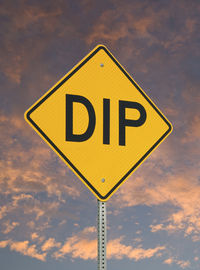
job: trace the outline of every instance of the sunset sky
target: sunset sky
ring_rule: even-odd
[[[97,234],[96,229],[97,207],[96,198],[63,162],[24,120],[24,112],[98,44],[104,44],[171,122],[174,129],[170,135],[132,175],[107,202],[108,236],[107,252],[108,262],[108,270],[134,269],[163,270],[200,269],[200,115],[200,0],[72,0],[0,0],[0,79],[1,85],[0,120],[0,252],[1,270],[60,270],[64,269],[85,270],[97,269]]]

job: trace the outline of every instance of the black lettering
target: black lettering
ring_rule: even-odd
[[[125,127],[127,126],[138,127],[144,124],[146,120],[146,111],[144,107],[140,104],[136,102],[126,101],[121,101],[120,99],[119,104],[119,145],[121,145],[125,146]],[[126,108],[130,108],[138,110],[140,112],[140,116],[139,119],[135,120],[126,119],[125,116],[125,112]]]
[[[110,144],[110,100],[108,99],[103,99],[103,144]]]
[[[92,135],[94,131],[96,122],[95,112],[93,107],[89,100],[82,96],[76,95],[66,94],[66,141],[69,141],[80,142],[88,140]],[[83,134],[74,134],[73,131],[73,102],[77,102],[83,104],[86,108],[88,112],[89,120],[88,126],[86,130]]]

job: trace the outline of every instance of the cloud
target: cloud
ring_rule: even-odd
[[[78,197],[80,193],[73,183],[66,183],[66,176],[68,169],[61,161],[57,161],[59,166],[52,166],[52,162],[56,162],[56,158],[55,155],[49,147],[43,143],[41,139],[28,128],[23,118],[17,117],[18,116],[12,117],[5,116],[2,112],[0,119],[0,126],[2,131],[0,135],[0,138],[2,142],[1,147],[0,174],[0,181],[1,193],[8,194],[23,192],[26,193],[30,193],[47,192],[51,196],[57,196],[61,201],[63,195],[67,194],[73,198]],[[30,196],[23,199],[31,199],[30,194],[25,196]]]
[[[0,123],[3,131],[0,136],[3,143],[1,146],[3,158],[0,160],[1,172],[1,177],[0,181],[1,189],[1,194],[10,199],[0,208],[0,214],[1,218],[8,219],[16,212],[19,219],[14,221],[27,233],[27,241],[35,241],[42,251],[51,255],[55,258],[61,258],[67,255],[73,258],[92,259],[96,259],[96,247],[97,249],[96,236],[87,238],[91,232],[85,231],[79,234],[68,237],[64,245],[62,241],[56,242],[56,237],[48,236],[46,230],[52,226],[51,222],[57,217],[60,223],[67,215],[61,210],[67,198],[79,198],[80,192],[76,185],[67,183],[65,179],[68,175],[68,169],[64,168],[64,165],[60,164],[45,144],[25,126],[24,120],[16,116],[10,118],[4,114],[1,114]],[[162,230],[173,232],[177,230],[184,230],[186,235],[190,235],[193,241],[197,241],[197,236],[200,230],[199,219],[199,212],[198,199],[200,195],[199,185],[195,178],[194,173],[172,174],[164,171],[171,167],[174,161],[171,157],[173,154],[173,145],[168,144],[159,151],[157,151],[145,165],[144,174],[136,174],[134,181],[128,180],[119,190],[116,197],[112,202],[121,208],[130,207],[138,205],[146,205],[150,207],[167,204],[171,205],[171,212],[166,218],[157,224],[152,224],[151,230],[155,233]],[[117,238],[108,242],[108,253],[111,258],[119,259],[115,251],[118,247],[123,251],[121,257],[137,260],[150,257],[157,256],[162,250],[160,246],[145,249],[140,246],[133,248],[131,244],[123,243],[121,238]],[[28,246],[32,246],[32,253],[39,248],[29,243]],[[13,242],[23,242],[18,235]],[[9,235],[14,229],[8,226],[7,231]],[[153,179],[148,177],[153,170],[155,176]],[[188,174],[193,178],[192,182],[187,179]],[[119,210],[112,212],[119,216]],[[56,162],[57,168],[51,164]],[[35,251],[36,256],[41,252]],[[41,200],[40,193],[44,194]],[[35,231],[35,235],[31,236]]]
[[[19,222],[10,222],[9,220],[3,223],[3,227],[5,227],[4,231],[3,229],[2,232],[3,234],[7,234],[11,232],[15,227],[19,226]]]
[[[57,18],[62,14],[62,9],[58,6],[53,7],[50,5],[48,9],[41,5],[39,6],[22,3],[22,1],[18,1],[18,5],[13,6],[8,2],[3,5],[0,12],[2,16],[7,17],[7,19],[4,23],[4,30],[9,28],[9,31],[2,31],[3,39],[1,47],[1,62],[0,67],[3,72],[11,81],[18,85],[21,83],[24,72],[26,72],[26,69],[30,67],[30,63],[33,63],[35,58],[40,55],[41,56],[49,41],[48,34],[55,31],[56,27],[57,29],[58,22]],[[30,29],[35,30],[39,28],[40,25],[43,38],[40,37],[40,42],[37,42],[39,37],[35,36],[34,40],[30,34]],[[34,43],[34,46],[31,45]]]
[[[15,251],[27,256],[29,256],[33,258],[35,258],[39,260],[44,261],[46,260],[46,253],[38,253],[37,248],[36,250],[36,245],[29,245],[29,241],[19,241],[5,240],[7,241],[2,241],[0,242],[0,246],[1,248],[5,248],[6,246],[10,246],[9,247],[11,251]]]
[[[42,245],[41,250],[43,251],[47,251],[52,250],[50,249],[57,247],[58,249],[61,245],[61,244],[60,242],[56,242],[54,238],[49,238],[49,239],[45,241],[46,242]]]
[[[162,230],[163,228],[163,224],[158,224],[154,225],[150,225],[151,230],[152,232],[156,232]]]
[[[95,238],[94,239],[94,234],[96,237],[96,228],[94,227],[87,227],[82,231],[80,233],[68,238],[62,247],[52,255],[56,258],[56,259],[61,258],[68,254],[69,255],[73,258],[80,258],[85,260],[90,259],[96,259],[97,254],[96,249],[97,251],[97,242]]]
[[[162,205],[167,204],[170,210],[166,215],[166,219],[161,223],[151,225],[151,231],[154,232],[165,230],[171,233],[176,231],[181,230],[185,231],[185,235],[192,235],[199,234],[200,230],[200,221],[199,223],[200,215],[200,208],[199,204],[200,192],[200,187],[198,181],[194,177],[190,176],[190,180],[184,175],[171,175],[163,181],[157,182],[156,180],[154,184],[146,182],[142,177],[138,178],[133,181],[128,181],[119,191],[117,200],[121,200],[121,207],[128,207],[136,205],[158,206],[162,207]]]
[[[185,135],[182,140],[183,143],[193,142],[195,141],[199,141],[200,139],[200,119],[199,115],[195,115],[197,116],[194,116],[190,124],[190,125],[189,129],[185,131]]]
[[[165,247],[163,246],[158,246],[154,248],[144,249],[140,247],[136,248],[131,247],[133,246],[128,245],[128,246],[121,243],[122,237],[112,240],[109,241],[107,246],[108,254],[108,258],[122,259],[125,258],[133,259],[136,261],[141,260],[146,258],[150,258],[158,254],[160,251],[165,250]]]
[[[8,246],[6,245],[8,245],[10,241],[8,240],[3,240],[5,241],[0,241],[0,248],[4,248]]]
[[[26,124],[23,118],[16,116],[8,116],[1,112],[0,115],[0,125],[1,131],[0,136],[1,144],[0,149],[1,153],[0,164],[0,206],[1,232],[4,237],[7,236],[10,240],[1,242],[1,248],[9,246],[11,250],[14,250],[28,256],[36,258],[40,260],[45,260],[47,254],[52,250],[60,248],[61,242],[56,241],[54,235],[59,231],[63,231],[65,227],[60,225],[67,223],[67,218],[76,223],[78,220],[79,211],[74,211],[74,207],[66,205],[66,200],[78,198],[80,194],[79,183],[68,180],[69,176],[69,170],[56,156]],[[52,224],[57,227],[56,233],[52,228]]]
[[[166,264],[171,265],[174,263],[181,267],[183,269],[190,267],[190,263],[187,259],[187,261],[182,260],[178,260],[172,257],[171,257],[167,259],[162,263]]]
[[[38,239],[39,235],[35,232],[31,234],[31,239],[33,240]]]
[[[29,247],[29,241],[22,241],[20,242],[11,242],[10,245],[10,249],[31,257],[38,259],[38,260],[45,261],[46,255],[46,253],[43,253],[41,254],[37,252],[36,245],[30,245]]]
[[[132,43],[132,53],[137,54],[144,51],[137,46],[139,41],[149,47],[155,44],[171,51],[176,51],[185,45],[197,31],[198,19],[197,11],[195,15],[190,7],[185,1],[185,4],[181,6],[172,1],[166,7],[164,3],[158,10],[157,4],[153,3],[150,7],[146,1],[134,1],[134,5],[131,3],[126,3],[126,5],[122,5],[119,1],[112,1],[114,8],[111,8],[103,12],[94,25],[93,29],[86,39],[89,44],[102,40],[111,44],[114,46],[117,42],[130,49]],[[174,17],[172,11],[176,5],[179,10],[181,9],[181,13],[176,15],[176,20],[173,21],[175,25],[173,28],[170,24]],[[178,24],[182,22],[182,27]],[[188,12],[189,9],[192,12]],[[162,34],[164,31],[165,35]]]
[[[173,262],[174,261],[173,258],[169,258],[165,260],[164,259],[164,264],[166,264],[171,265]]]
[[[126,38],[128,37],[132,39],[139,36],[145,36],[143,37],[149,36],[148,31],[152,26],[156,17],[151,14],[152,9],[149,7],[149,14],[145,14],[146,16],[139,17],[138,15],[134,16],[133,14],[140,10],[146,6],[143,3],[134,5],[134,9],[132,5],[120,5],[118,2],[114,9],[110,9],[103,12],[99,18],[94,26],[93,30],[87,38],[87,42],[90,44],[97,40],[104,40],[112,43]],[[135,12],[133,13],[133,9]]]
[[[180,267],[184,269],[190,267],[190,262],[188,261],[179,260],[175,263],[178,263],[176,264],[181,266]]]
[[[67,239],[64,245],[57,251],[52,255],[57,259],[65,257],[66,255],[70,255],[73,258],[81,258],[85,260],[92,259],[97,259],[97,250],[96,231],[96,227],[87,227],[82,231],[78,234],[71,237]],[[135,248],[131,245],[127,245],[122,243],[122,237],[110,240],[107,244],[107,253],[108,259],[114,258],[119,260],[125,258],[133,259],[136,261],[155,256],[159,255],[161,251],[165,250],[165,246],[158,246],[154,248],[150,248],[146,249],[142,248],[141,245]],[[138,241],[134,241],[135,246]]]

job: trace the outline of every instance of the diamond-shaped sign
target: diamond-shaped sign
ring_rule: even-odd
[[[169,122],[155,105],[124,69],[104,46],[99,45],[32,106],[25,114],[26,119],[38,133],[65,162],[94,194],[99,200],[106,201],[119,187],[123,182],[146,158],[166,137],[171,132],[172,127]]]

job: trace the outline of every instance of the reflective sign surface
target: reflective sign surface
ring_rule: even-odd
[[[171,132],[172,128],[169,122],[154,104],[134,81],[105,47],[101,45],[97,47],[55,85],[25,113],[25,118],[37,132],[52,148],[76,174],[98,199],[105,201],[116,191],[123,182],[167,136]]]

